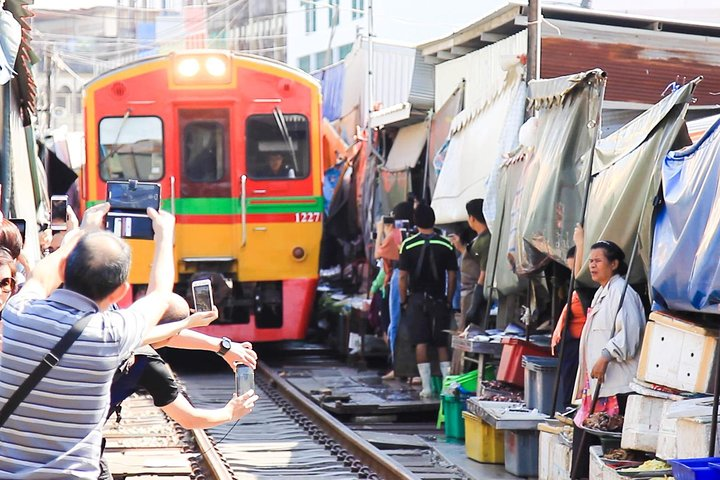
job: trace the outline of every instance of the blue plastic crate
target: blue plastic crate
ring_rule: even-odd
[[[720,471],[713,464],[720,463],[720,457],[709,457],[705,458],[685,459],[677,459],[668,461],[672,468],[673,475],[676,480],[720,480]]]

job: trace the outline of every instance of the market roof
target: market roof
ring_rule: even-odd
[[[718,103],[716,92],[720,91],[720,66],[717,62],[717,53],[720,49],[720,24],[698,23],[655,17],[605,12],[569,6],[543,5],[541,78],[553,78],[599,67],[607,72],[609,81],[605,94],[605,106],[624,109],[646,109],[672,90],[699,76],[705,80],[696,88],[693,109],[716,108]],[[527,7],[525,3],[514,2],[503,6],[454,34],[419,46],[426,62],[434,64],[439,72],[448,66],[445,62],[464,56],[484,47],[507,39],[511,36],[527,29]]]
[[[527,28],[527,1],[514,1],[508,3],[466,27],[445,37],[422,44],[418,47],[429,63],[439,63],[452,59],[508,37]],[[631,28],[714,37],[720,37],[720,24],[678,20],[660,17],[602,11],[565,5],[542,5],[542,14],[545,20],[562,20]]]

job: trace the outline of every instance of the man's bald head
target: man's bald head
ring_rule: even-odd
[[[188,303],[182,296],[172,293],[169,298],[169,304],[167,309],[160,321],[161,324],[179,321],[186,319],[190,314],[190,309]]]
[[[81,294],[97,302],[102,300],[112,293],[127,280],[130,266],[131,254],[129,246],[122,240],[107,231],[96,231],[82,236],[76,246],[67,258],[64,283],[66,288]]]

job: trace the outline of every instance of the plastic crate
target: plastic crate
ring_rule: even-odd
[[[706,457],[708,458],[680,459],[670,460],[667,462],[671,465],[673,475],[676,480],[715,480],[720,479],[720,470],[715,469],[711,464],[720,463],[720,457]]]
[[[540,346],[518,338],[506,337],[502,339],[503,347],[501,358],[497,373],[497,380],[508,382],[523,387],[524,385],[524,370],[522,366],[522,356],[551,357],[551,351],[549,347]]]
[[[465,426],[463,420],[463,413],[465,409],[466,401],[469,396],[461,396],[458,398],[452,395],[442,395],[442,403],[444,415],[444,427],[446,436],[450,438],[459,439],[465,439]]]
[[[559,363],[558,358],[548,357],[529,356],[525,355],[522,358],[522,365],[524,368],[524,389],[525,401],[528,407],[532,409],[535,408],[539,411],[548,415],[552,415],[555,410],[552,404],[553,389],[555,378]]]
[[[502,430],[498,430],[471,413],[466,411],[462,413],[464,419],[466,434],[465,446],[467,457],[482,463],[502,464],[504,461],[504,434]]]
[[[539,432],[536,430],[506,430],[504,434],[504,460],[505,470],[516,476],[525,477],[536,477],[538,473],[538,460]]]

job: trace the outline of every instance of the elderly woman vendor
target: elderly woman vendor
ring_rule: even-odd
[[[610,416],[624,413],[627,397],[631,390],[629,386],[636,374],[640,349],[646,321],[645,312],[639,295],[628,285],[621,305],[625,281],[623,277],[627,272],[624,251],[613,242],[603,240],[592,245],[589,258],[589,268],[592,280],[600,285],[588,311],[580,342],[577,391],[581,393],[582,403],[574,419],[577,426],[582,426],[582,422],[592,413],[605,411]],[[595,411],[590,412],[596,381],[602,381]]]

